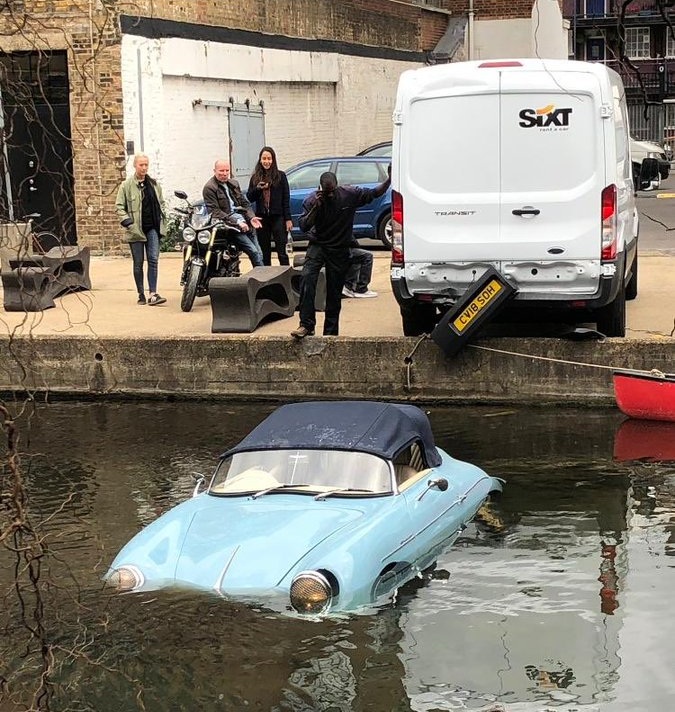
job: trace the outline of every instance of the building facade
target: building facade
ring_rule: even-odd
[[[564,0],[563,11],[570,24],[571,37],[570,56],[579,60],[603,62],[617,71],[622,77],[626,90],[632,134],[635,138],[673,144],[675,137],[675,36],[672,23],[675,19],[675,9],[666,6],[665,0],[633,0],[627,3],[621,0]]]
[[[236,174],[244,183],[264,142],[276,148],[282,168],[304,159],[329,154],[350,154],[391,135],[391,115],[398,77],[405,69],[439,61],[502,56],[557,56],[566,51],[566,34],[557,0],[519,0],[515,6],[502,0],[268,0],[251,0],[241,3],[209,3],[178,0],[89,0],[86,7],[71,0],[10,0],[0,14],[0,95],[2,124],[0,214],[2,220],[19,220],[29,213],[39,213],[36,224],[71,242],[77,241],[107,253],[124,249],[113,203],[118,184],[129,171],[134,152],[149,154],[152,171],[169,195],[177,188],[198,196],[216,158],[230,157]]]

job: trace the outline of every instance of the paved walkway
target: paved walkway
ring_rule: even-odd
[[[90,273],[93,287],[92,291],[66,295],[58,300],[56,308],[39,313],[0,313],[4,332],[20,335],[127,337],[194,337],[242,338],[241,334],[211,335],[211,307],[207,297],[197,299],[191,313],[181,313],[179,280],[182,257],[176,252],[161,255],[159,274],[159,292],[169,300],[165,305],[154,307],[137,305],[130,257],[92,257]],[[639,299],[628,303],[628,338],[650,338],[669,337],[674,328],[675,316],[675,257],[659,254],[640,254]],[[371,299],[344,299],[341,316],[341,335],[349,337],[369,337],[402,336],[400,314],[389,285],[389,252],[375,252],[375,264],[371,288],[379,292],[379,297]],[[264,324],[246,338],[285,336],[297,325],[297,316]],[[317,330],[321,330],[323,315],[319,312]]]

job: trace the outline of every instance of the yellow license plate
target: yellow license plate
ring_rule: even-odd
[[[462,311],[453,321],[452,325],[455,331],[460,334],[469,327],[472,322],[487,306],[503,289],[502,285],[496,280],[491,280],[486,286]]]

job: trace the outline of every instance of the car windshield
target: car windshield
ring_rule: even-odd
[[[392,492],[392,471],[387,461],[377,456],[365,452],[301,449],[241,452],[221,461],[209,487],[209,493],[215,495],[229,495],[291,491],[315,494],[331,491],[343,490],[345,496],[365,496]]]

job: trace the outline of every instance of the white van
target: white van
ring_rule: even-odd
[[[512,308],[550,308],[577,321],[594,321],[607,336],[625,336],[625,300],[637,296],[637,246],[638,222],[629,148],[629,131],[624,89],[619,75],[605,65],[563,60],[512,59],[439,65],[405,72],[400,77],[393,120],[392,191],[393,241],[391,283],[401,311],[404,334],[417,335],[432,330],[441,312],[449,307],[492,265],[518,290]]]

